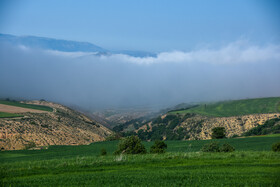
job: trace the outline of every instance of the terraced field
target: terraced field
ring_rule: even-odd
[[[54,110],[51,107],[40,105],[27,104],[15,101],[8,101],[0,100],[0,104],[14,106],[23,108],[27,108],[37,110],[39,110],[51,112]]]
[[[4,112],[0,112],[0,118],[8,118],[19,117],[23,117],[23,115],[11,113]]]

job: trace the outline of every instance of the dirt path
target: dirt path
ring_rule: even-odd
[[[28,112],[35,113],[45,113],[48,111],[37,110],[33,109],[25,108],[14,106],[7,105],[1,104],[0,105],[0,112],[15,113],[24,113]]]

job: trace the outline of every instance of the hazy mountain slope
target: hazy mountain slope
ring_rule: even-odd
[[[23,149],[28,145],[35,143],[36,146],[59,145],[71,145],[88,144],[92,142],[104,140],[107,136],[111,134],[111,131],[105,127],[82,114],[66,107],[58,104],[42,101],[34,101],[28,103],[47,106],[53,108],[53,112],[35,113],[20,113],[25,117],[13,118],[0,118],[0,147],[6,150]]]
[[[43,49],[60,51],[67,52],[106,52],[107,50],[93,44],[86,42],[82,42],[63,40],[43,37],[29,36],[16,36],[4,34],[0,34],[0,42],[4,43],[9,43],[13,45],[21,45],[32,48],[36,48]]]
[[[130,56],[139,57],[153,56],[154,58],[156,55],[156,53],[142,51],[120,50],[111,51],[107,49],[105,49],[101,47],[88,42],[82,42],[66,40],[57,39],[44,37],[30,36],[17,36],[6,34],[1,34],[0,32],[0,43],[5,44],[7,44],[19,46],[24,46],[30,48],[59,51],[64,52],[92,52],[95,54],[89,54],[84,56],[93,55],[98,56],[102,55],[121,54],[125,54]]]

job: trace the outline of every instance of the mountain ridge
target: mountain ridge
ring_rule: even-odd
[[[123,54],[136,57],[155,57],[156,55],[155,53],[142,51],[124,50],[108,50],[96,45],[89,42],[84,42],[69,40],[59,39],[46,37],[32,36],[18,36],[7,34],[0,33],[0,43],[8,43],[14,45],[22,45],[31,48],[50,50],[65,52],[80,52],[97,53],[94,55],[98,56],[116,54]]]

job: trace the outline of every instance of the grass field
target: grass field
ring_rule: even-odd
[[[14,106],[25,108],[40,110],[52,112],[54,110],[51,107],[39,105],[28,104],[22,103],[15,101],[8,101],[0,100],[0,104],[2,104]]]
[[[227,101],[214,103],[210,103],[202,104],[197,107],[185,110],[180,110],[169,112],[172,114],[178,114],[195,113],[209,116],[218,117],[224,117],[235,116],[252,114],[263,113],[276,113],[280,112],[280,97],[275,97],[271,98],[248,99],[232,101]]]
[[[17,114],[12,113],[0,112],[0,118],[8,118],[19,117],[23,117],[23,115]]]
[[[160,155],[155,154],[114,156],[112,153],[116,148],[118,141],[108,142],[100,142],[89,145],[81,146],[51,146],[46,150],[38,150],[6,151],[0,153],[0,185],[5,186],[58,186],[88,185],[97,186],[206,186],[276,186],[279,184],[280,168],[280,154],[271,151],[271,145],[280,140],[280,135],[245,138],[217,140],[220,143],[228,142],[236,148],[236,152],[230,153],[206,153],[198,152],[204,144],[211,142],[212,140],[180,141],[167,141],[168,148],[167,153]],[[99,156],[101,148],[106,148],[108,156]],[[149,149],[153,142],[144,142],[146,148]]]

